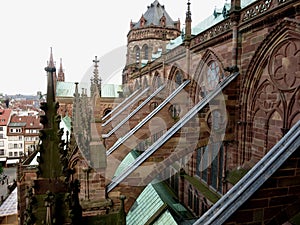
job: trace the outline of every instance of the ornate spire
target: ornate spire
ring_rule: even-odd
[[[191,6],[190,0],[188,0],[188,4],[187,2],[188,8],[186,14],[186,21],[189,20],[191,21],[191,17],[190,4]]]
[[[60,68],[59,68],[57,81],[65,81],[64,70],[63,72],[62,62],[62,58],[60,58]]]
[[[191,6],[190,0],[188,0],[187,6],[188,6],[186,14],[186,18],[185,23],[186,24],[185,31],[185,40],[189,40],[191,37],[191,24],[192,20],[191,15],[190,4]]]
[[[93,59],[94,65],[94,70],[93,72],[94,76],[95,77],[91,78],[91,98],[97,91],[101,97],[101,85],[102,81],[100,76],[99,75],[98,65],[99,61],[97,58],[97,57],[96,55],[94,61]]]

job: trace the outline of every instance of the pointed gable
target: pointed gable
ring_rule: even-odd
[[[150,26],[159,26],[177,28],[177,25],[178,21],[173,21],[165,9],[164,5],[162,5],[156,0],[148,7],[147,11],[142,15],[142,16],[139,21],[133,25],[133,28],[140,28]]]

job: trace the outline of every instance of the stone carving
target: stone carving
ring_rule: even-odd
[[[274,52],[273,57],[271,57],[271,61],[269,65],[269,71],[272,80],[280,90],[286,91],[290,91],[295,89],[295,88],[299,87],[300,83],[300,42],[290,41],[282,45]]]
[[[272,0],[266,0],[264,1],[260,1],[260,2],[249,9],[242,15],[242,20],[243,22],[248,20],[256,16],[265,12],[269,9],[272,2]]]

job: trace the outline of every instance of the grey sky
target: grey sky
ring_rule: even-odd
[[[138,21],[147,8],[154,0],[129,0],[125,1],[79,0],[10,0],[0,2],[0,22],[1,26],[0,57],[1,72],[0,93],[9,94],[34,94],[38,91],[46,92],[46,74],[44,70],[52,47],[54,59],[59,67],[60,58],[62,58],[66,81],[80,81],[87,72],[95,55],[102,57],[115,49],[127,44],[127,34],[129,30],[130,21]],[[221,8],[226,0],[191,0],[191,6],[193,26],[213,13],[215,6]],[[173,20],[180,19],[182,28],[184,24],[187,0],[158,0],[162,3]]]

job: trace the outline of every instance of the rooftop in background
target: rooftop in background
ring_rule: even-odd
[[[101,97],[105,97],[118,98],[119,96],[119,92],[122,92],[122,85],[114,84],[106,84],[102,85]]]
[[[13,110],[10,109],[0,109],[0,126],[4,126],[8,125],[9,119],[11,115],[11,111]]]
[[[56,84],[56,97],[67,97],[71,98],[74,97],[75,89],[75,83],[73,82],[64,82],[58,81]]]

